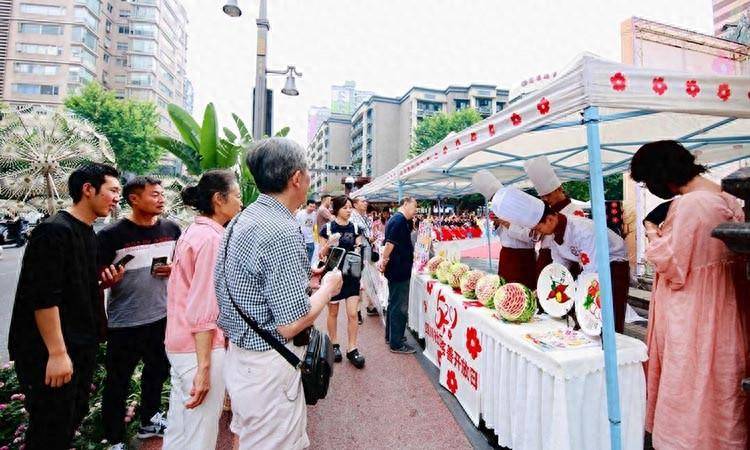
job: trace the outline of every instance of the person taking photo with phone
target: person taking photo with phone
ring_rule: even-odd
[[[110,284],[118,281],[123,275],[123,269],[109,266],[102,272],[97,271],[97,240],[92,225],[97,218],[108,216],[117,205],[120,197],[119,173],[115,168],[102,164],[89,164],[74,171],[68,179],[68,189],[73,201],[73,206],[52,216],[35,227],[24,255],[10,325],[8,349],[15,368],[29,416],[28,428],[25,435],[27,450],[57,450],[70,448],[76,430],[89,410],[88,403],[96,361],[96,356],[105,320],[99,293],[99,282]]]
[[[103,395],[102,415],[105,436],[113,449],[125,448],[125,424],[122,419],[131,380],[137,364],[143,361],[139,415],[140,423],[137,436],[142,439],[155,436],[163,436],[166,423],[159,411],[162,387],[169,375],[169,363],[164,347],[167,310],[167,281],[171,271],[170,259],[181,232],[177,223],[158,217],[163,213],[165,205],[164,190],[159,179],[139,176],[127,181],[122,194],[132,210],[129,215],[99,231],[99,264],[104,267],[128,255],[135,257],[125,265],[125,272],[121,281],[112,286],[107,304],[108,318],[106,368],[107,373]]]

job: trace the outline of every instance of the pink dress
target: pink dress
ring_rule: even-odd
[[[743,265],[739,256],[731,252],[722,241],[711,237],[711,231],[721,222],[744,221],[744,215],[737,199],[729,194],[704,191],[695,191],[674,199],[663,227],[663,235],[653,240],[647,250],[647,257],[657,272],[651,301],[647,339],[649,360],[646,365],[647,381],[647,404],[646,429],[653,433],[653,444],[656,449],[745,449],[748,436],[746,410],[747,397],[741,390],[740,381],[748,375],[748,338],[746,322],[750,294],[738,274]]]

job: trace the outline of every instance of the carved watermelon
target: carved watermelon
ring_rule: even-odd
[[[436,272],[437,278],[441,283],[448,284],[448,278],[450,271],[452,263],[449,261],[442,261],[438,266]]]
[[[494,308],[494,303],[493,298],[498,288],[505,283],[503,279],[497,275],[488,274],[481,278],[477,283],[475,289],[475,294],[478,301],[488,308]]]
[[[438,267],[444,260],[445,259],[439,256],[435,256],[428,261],[427,265],[427,269],[431,276],[436,279],[437,277],[437,271]]]
[[[494,296],[494,301],[496,309],[501,317],[510,322],[528,322],[537,310],[536,297],[532,291],[522,284],[518,283],[509,283],[499,288]]]
[[[462,276],[466,273],[470,271],[470,267],[468,265],[460,263],[454,263],[450,270],[450,276],[448,277],[448,281],[451,286],[452,287],[457,289],[460,288],[460,280]]]
[[[476,299],[475,289],[478,281],[485,275],[483,272],[476,270],[471,271],[467,272],[461,277],[460,282],[460,286],[462,294],[465,298],[470,299]]]

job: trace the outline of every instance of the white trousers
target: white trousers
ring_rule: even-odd
[[[306,405],[299,371],[291,366],[278,352],[273,349],[263,352],[245,350],[230,343],[224,367],[224,374],[227,390],[231,399],[233,416],[230,428],[239,438],[239,450],[283,449],[288,450],[303,449],[310,445],[306,430]],[[293,346],[291,342],[286,346],[298,356],[303,357],[305,348]]]
[[[223,369],[226,351],[223,347],[212,350],[211,356],[210,379],[210,388],[202,404],[192,409],[186,409],[185,404],[191,397],[190,393],[197,368],[197,353],[168,353],[168,358],[171,364],[171,387],[169,409],[167,416],[168,424],[163,441],[163,450],[194,450],[214,449],[216,445],[220,418],[222,411],[225,394],[225,386],[223,374]]]

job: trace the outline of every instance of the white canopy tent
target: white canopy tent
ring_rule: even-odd
[[[603,60],[590,54],[583,54],[547,86],[511,104],[505,109],[487,119],[451,136],[414,158],[406,161],[352,194],[365,196],[372,200],[396,200],[406,195],[422,198],[453,197],[471,193],[471,175],[481,169],[489,170],[506,185],[525,182],[524,160],[546,154],[561,179],[590,179],[592,212],[596,227],[596,246],[602,250],[597,265],[605,306],[603,310],[603,340],[612,449],[620,449],[620,411],[608,247],[604,206],[603,176],[627,170],[631,157],[641,145],[655,140],[675,139],[700,156],[699,162],[713,167],[750,157],[750,77],[710,76],[634,67]]]

